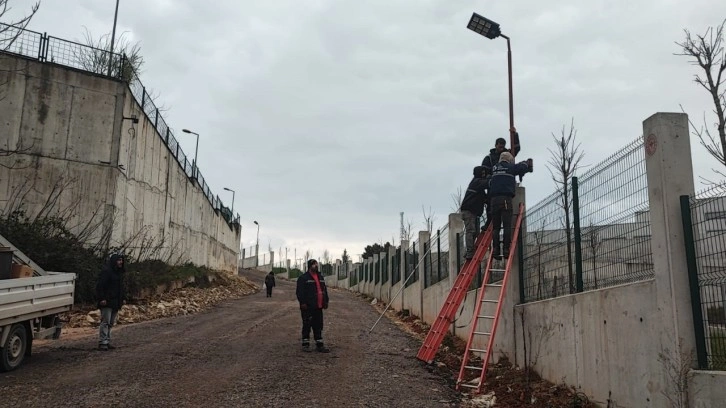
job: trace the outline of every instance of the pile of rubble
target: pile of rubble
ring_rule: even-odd
[[[191,314],[199,312],[222,301],[236,298],[257,292],[259,287],[244,277],[219,274],[211,286],[206,288],[190,287],[179,289],[126,305],[119,311],[117,324],[131,324],[160,318]],[[99,309],[77,308],[62,319],[68,322],[64,326],[74,328],[81,327],[97,327],[100,321],[100,313]]]

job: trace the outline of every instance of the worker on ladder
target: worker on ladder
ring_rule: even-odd
[[[500,160],[500,155],[505,152],[511,153],[515,157],[521,149],[519,141],[519,135],[515,128],[514,130],[513,137],[513,145],[510,150],[506,148],[506,140],[503,138],[497,138],[495,142],[495,146],[482,161],[482,165],[484,168],[486,184],[488,188],[493,172],[494,166],[498,164]],[[492,220],[491,201],[491,195],[488,195],[488,199],[486,203],[486,221],[481,230],[486,230]]]
[[[493,228],[493,257],[499,260],[503,259],[500,244],[500,231],[503,224],[503,249],[504,257],[508,258],[510,250],[511,240],[511,228],[513,209],[512,199],[514,198],[516,189],[516,176],[523,177],[525,174],[533,171],[533,162],[531,158],[526,161],[515,164],[513,155],[508,152],[501,152],[499,161],[492,169],[492,175],[489,184],[489,188],[488,192],[491,208]]]
[[[471,260],[474,254],[475,249],[474,244],[478,233],[477,218],[482,216],[487,198],[486,188],[488,184],[486,180],[486,175],[484,166],[476,166],[473,170],[473,178],[468,186],[460,207],[465,229],[465,260]]]

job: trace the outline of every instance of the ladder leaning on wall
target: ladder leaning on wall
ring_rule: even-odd
[[[456,389],[466,388],[473,389],[476,394],[480,393],[486,378],[486,372],[494,346],[495,335],[501,312],[502,306],[516,251],[524,211],[524,204],[520,203],[519,210],[512,234],[512,243],[506,262],[504,270],[492,268],[493,263],[492,256],[489,257],[483,282],[476,302],[469,335],[456,385]],[[465,383],[464,379],[467,372],[477,373],[479,380],[472,383]],[[495,283],[488,283],[492,276],[492,272],[504,272],[502,280]],[[486,345],[485,349],[473,348],[475,339],[482,339]],[[481,359],[481,366],[473,365],[470,360],[475,356]]]

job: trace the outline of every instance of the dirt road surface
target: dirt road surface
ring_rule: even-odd
[[[326,312],[324,337],[332,352],[328,354],[302,352],[299,345],[300,317],[294,294],[294,284],[280,279],[271,299],[263,292],[226,302],[200,314],[166,319],[115,328],[114,341],[118,348],[109,352],[96,351],[96,332],[77,332],[60,340],[36,346],[32,357],[14,372],[0,374],[0,406],[7,407],[341,407],[435,407],[458,405],[456,395],[441,378],[431,373],[414,358],[419,344],[385,318],[371,335],[367,333],[377,317],[372,307],[350,293],[342,290],[330,290],[331,304]],[[262,282],[264,274],[244,272],[254,282]]]

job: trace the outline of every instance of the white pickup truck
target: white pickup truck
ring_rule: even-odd
[[[12,248],[15,261],[31,267],[35,276],[15,279],[0,279],[0,371],[10,371],[20,366],[26,356],[31,354],[33,339],[59,338],[61,329],[59,314],[71,310],[73,305],[76,274],[70,273],[46,272],[0,235],[0,246]]]

